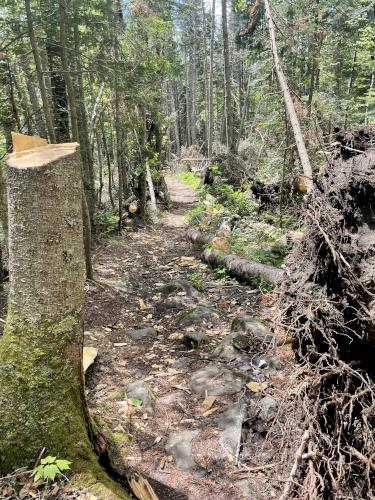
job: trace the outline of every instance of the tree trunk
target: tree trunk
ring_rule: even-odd
[[[186,106],[186,146],[189,147],[192,143],[192,138],[191,123],[192,121],[191,114],[192,116],[190,94],[191,96],[190,85],[190,64],[188,54],[188,50],[185,46],[185,58],[186,78],[185,76],[186,82],[185,94]]]
[[[82,71],[80,56],[80,35],[78,25],[74,22],[74,43],[75,47],[77,71],[76,92],[76,97],[78,101],[77,115],[79,139],[81,150],[83,173],[83,177],[85,192],[90,218],[91,227],[94,227],[95,221],[96,198],[95,187],[95,176],[87,123],[87,116],[84,98],[84,93]]]
[[[95,435],[86,404],[82,364],[85,267],[82,240],[82,183],[78,145],[75,143],[40,147],[32,151],[12,154],[8,159],[9,173],[9,250],[10,286],[7,320],[4,335],[0,342],[0,439],[1,472],[6,473],[17,467],[32,465],[41,449],[45,447],[49,454],[71,460],[73,471],[85,475],[85,480],[92,483],[98,479],[107,483],[100,498],[112,498],[107,486],[116,488],[99,465],[94,442]],[[125,494],[119,492],[113,498],[125,498]]]
[[[344,130],[347,128],[348,114],[350,102],[349,100],[352,92],[354,78],[355,76],[355,72],[357,57],[357,47],[355,47],[354,53],[353,57],[351,70],[348,82],[347,91],[347,102],[345,110],[344,123]]]
[[[66,11],[66,0],[61,0],[59,5],[60,27],[60,44],[62,68],[64,72],[64,77],[68,93],[68,97],[72,137],[74,141],[78,141],[80,136],[78,126],[78,116],[76,102],[76,96],[73,82],[69,70],[68,55],[66,45],[67,18]],[[92,256],[91,221],[89,209],[85,190],[83,188],[82,193],[82,201],[83,219],[84,227],[83,232],[85,253],[86,273],[86,277],[91,280],[93,279]],[[88,161],[87,154],[82,155],[82,149],[81,152],[82,165],[84,165]],[[83,171],[81,166],[82,179],[84,183],[83,175]]]
[[[210,159],[212,155],[212,149],[214,130],[214,124],[213,101],[213,77],[214,69],[213,71],[214,59],[214,51],[215,31],[216,27],[215,18],[215,0],[212,0],[211,23],[210,46],[210,57],[209,80],[209,106],[208,119],[209,123],[208,146],[208,158]]]
[[[103,123],[101,123],[102,140],[105,156],[107,161],[108,177],[108,192],[112,209],[114,209],[115,205],[113,197],[112,186],[112,172],[111,155],[109,151],[107,142]]]
[[[203,62],[204,86],[204,99],[205,121],[204,120],[205,128],[205,152],[207,153],[208,147],[209,133],[208,118],[209,110],[208,112],[209,103],[208,105],[209,97],[208,99],[209,89],[209,77],[208,73],[207,48],[207,35],[206,16],[204,0],[201,0],[202,20],[203,28],[202,32],[203,44],[204,57]]]
[[[235,148],[235,144],[233,130],[233,113],[232,102],[231,79],[231,69],[230,64],[229,43],[228,26],[227,17],[227,0],[222,0],[222,21],[223,41],[224,63],[224,97],[225,119],[226,143],[229,150],[234,152]]]
[[[76,100],[74,85],[69,70],[70,70],[69,66],[67,49],[66,44],[67,34],[66,36],[67,27],[66,0],[60,0],[59,5],[60,27],[60,42],[61,60],[64,77],[68,94],[68,98],[71,124],[72,136],[73,141],[78,141],[79,137],[78,130]]]
[[[150,195],[150,202],[151,210],[153,214],[157,212],[157,207],[155,193],[152,177],[150,169],[148,162],[146,162],[146,175],[148,187]]]
[[[170,110],[173,116],[173,136],[175,144],[175,152],[178,158],[181,154],[180,138],[179,125],[178,108],[176,105],[176,99],[175,82],[168,82],[167,85],[168,98],[168,102],[170,105]]]
[[[307,192],[310,192],[313,188],[313,178],[312,169],[307,151],[298,118],[288,85],[288,84],[281,65],[277,49],[274,25],[270,9],[269,1],[265,0],[265,10],[267,19],[272,51],[275,64],[275,68],[284,97],[285,103],[294,135],[301,163],[302,164]]]
[[[27,24],[29,37],[34,59],[36,69],[36,73],[41,94],[44,114],[45,116],[49,139],[52,144],[56,141],[52,115],[50,109],[48,97],[43,75],[42,64],[39,53],[39,49],[37,43],[34,31],[32,16],[31,11],[30,0],[25,0],[25,7],[27,19]]]
[[[10,97],[11,92],[10,88],[11,84],[9,80],[8,62],[0,57],[0,85],[6,97],[0,101],[0,125],[3,130],[5,141],[6,151],[9,152],[12,150],[12,144],[11,133],[17,126],[15,119],[14,112],[12,104]]]
[[[10,276],[9,306],[5,333],[0,345],[0,416],[2,469],[9,471],[13,467],[32,463],[42,446],[59,456],[76,460],[80,452],[89,459],[92,451],[87,424],[87,411],[84,396],[82,364],[82,334],[84,291],[84,264],[82,238],[81,182],[77,144],[56,146],[48,145],[30,153],[15,153],[8,159],[10,242],[9,260]]]
[[[52,98],[56,140],[57,143],[65,142],[70,140],[69,127],[69,121],[68,102],[67,91],[64,76],[61,71],[61,50],[59,44],[53,39],[53,32],[49,29],[47,33],[46,50],[51,82]]]
[[[228,271],[230,275],[250,283],[255,284],[263,280],[275,285],[280,282],[284,274],[283,270],[269,265],[258,263],[237,255],[226,253],[220,250],[212,249],[205,249],[201,255],[202,260],[215,267],[225,267]],[[195,244],[201,246],[212,244],[218,239],[214,235],[206,234],[192,228],[187,231],[187,238]]]

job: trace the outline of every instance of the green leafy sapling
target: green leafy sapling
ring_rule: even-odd
[[[57,459],[57,457],[48,456],[40,460],[42,461],[39,465],[33,469],[32,474],[33,477],[36,482],[40,480],[53,482],[58,475],[64,475],[63,472],[69,470],[71,462],[67,460]]]

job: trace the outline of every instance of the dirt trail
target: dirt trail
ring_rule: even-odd
[[[87,310],[85,330],[85,345],[98,347],[99,355],[87,374],[88,399],[91,411],[103,419],[114,432],[127,465],[167,486],[164,490],[153,483],[160,498],[221,499],[265,498],[258,489],[267,483],[267,475],[261,472],[242,480],[240,473],[244,466],[255,466],[272,460],[272,452],[263,444],[262,452],[253,457],[255,449],[263,442],[268,423],[277,410],[277,390],[268,391],[281,376],[279,360],[262,354],[270,341],[266,326],[251,319],[261,312],[261,293],[232,281],[215,279],[213,273],[198,258],[185,238],[186,212],[196,201],[194,192],[170,176],[168,183],[173,202],[173,209],[155,224],[104,241],[95,254],[95,275],[100,284],[88,286],[87,295]],[[231,333],[231,322],[240,316],[235,333]],[[245,387],[248,381],[256,384],[254,392]],[[198,291],[191,285],[192,281],[204,291]]]

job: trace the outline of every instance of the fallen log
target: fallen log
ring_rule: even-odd
[[[228,271],[230,275],[239,279],[253,284],[255,280],[265,280],[274,285],[280,282],[284,273],[282,269],[268,265],[255,262],[240,256],[233,254],[226,253],[220,250],[206,248],[201,255],[202,260],[214,267],[225,267]],[[187,238],[195,244],[200,245],[214,244],[215,240],[221,240],[213,235],[206,234],[192,228],[187,231]]]

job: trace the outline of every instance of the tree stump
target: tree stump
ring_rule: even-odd
[[[7,320],[3,337],[0,343],[0,472],[6,473],[17,467],[33,465],[42,447],[47,449],[45,453],[72,461],[72,469],[86,476],[87,481],[109,480],[99,465],[95,449],[95,436],[85,401],[82,361],[85,265],[83,241],[82,202],[82,186],[79,147],[77,143],[39,146],[11,154],[8,159],[9,254],[10,288]],[[106,498],[119,498],[107,492]]]

